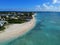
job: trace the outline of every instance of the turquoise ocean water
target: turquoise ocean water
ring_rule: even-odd
[[[38,13],[37,13],[35,17],[36,19],[36,26],[29,32],[21,37],[18,37],[18,38],[14,40],[9,42],[4,42],[6,43],[2,45],[60,45],[60,13],[58,12],[40,12]],[[0,43],[0,45],[1,45],[1,44]]]

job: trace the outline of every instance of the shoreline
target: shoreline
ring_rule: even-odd
[[[31,30],[35,25],[35,21],[36,21],[34,16],[33,14],[33,19],[32,19],[28,22],[20,24],[13,24],[8,27],[10,28],[5,29],[5,31],[1,33],[0,34],[0,42],[3,41],[9,40],[15,38],[16,38],[23,35],[27,32]]]

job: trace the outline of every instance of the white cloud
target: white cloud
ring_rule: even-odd
[[[47,4],[43,4],[43,6],[44,8],[49,9],[49,6]]]
[[[57,1],[58,0],[53,0],[53,4],[55,4]]]
[[[41,10],[41,6],[40,5],[36,5],[35,8],[35,10],[39,10],[37,11]]]
[[[60,11],[60,6],[57,7],[53,5],[49,5],[44,3],[41,7],[41,5],[37,5],[35,8],[36,11]]]
[[[38,5],[35,7],[40,9],[41,7],[42,6]]]
[[[60,0],[53,0],[53,4],[58,3],[60,3]]]

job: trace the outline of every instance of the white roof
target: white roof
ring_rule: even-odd
[[[3,26],[6,21],[0,21],[0,26]]]
[[[0,22],[0,26],[3,26],[5,24],[1,23]]]

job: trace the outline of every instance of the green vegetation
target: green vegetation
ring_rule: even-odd
[[[11,24],[18,23],[23,23],[27,21],[23,20],[15,19],[11,19],[6,21]]]
[[[4,31],[5,27],[3,26],[4,27],[0,27],[0,31]]]
[[[32,15],[35,13],[29,12],[11,12],[7,11],[3,12],[4,11],[0,12],[0,19],[1,17],[0,21],[1,19],[7,22],[9,23],[7,24],[14,24],[19,23],[19,24],[23,23],[27,21],[30,21],[32,19]],[[0,26],[0,31],[4,30],[6,28],[3,26],[7,25],[5,23],[1,28]]]

